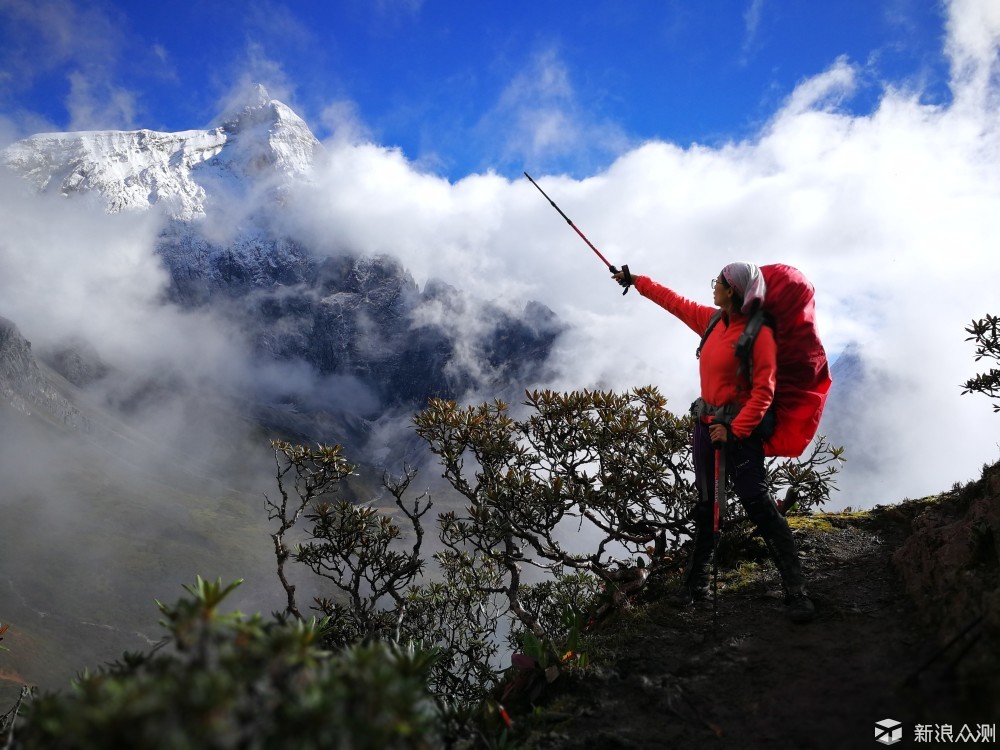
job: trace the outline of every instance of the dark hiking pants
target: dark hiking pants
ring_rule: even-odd
[[[762,439],[752,436],[743,440],[728,440],[725,446],[727,474],[736,496],[768,546],[780,574],[787,593],[791,594],[804,592],[804,580],[794,540],[786,520],[779,512],[767,488]],[[708,425],[698,421],[695,426],[693,448],[696,482],[700,498],[692,513],[696,531],[686,582],[693,587],[707,587],[713,551],[713,511],[715,491],[715,450],[710,440]]]

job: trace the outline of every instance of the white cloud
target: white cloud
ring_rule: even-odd
[[[355,102],[348,100],[338,100],[328,104],[322,109],[320,117],[321,122],[332,135],[334,142],[339,143],[354,144],[372,141],[371,129],[365,124]]]
[[[988,93],[995,97],[997,78],[1000,74],[1000,4],[987,0],[949,0],[946,49],[952,62],[953,83],[962,89],[962,93],[978,98]]]
[[[88,6],[68,0],[5,0],[0,6],[0,12],[18,33],[14,33],[6,42],[2,54],[6,66],[13,66],[18,83],[26,83],[39,74],[67,62],[83,67],[105,69],[118,57],[123,32],[114,21],[97,6]],[[26,77],[28,81],[19,80]]]
[[[853,93],[855,86],[855,71],[845,58],[840,58],[825,72],[801,82],[795,89],[783,107],[783,112],[787,115],[801,114],[814,110],[833,109]]]
[[[587,111],[580,102],[570,77],[570,72],[555,49],[546,49],[535,55],[502,91],[495,106],[481,118],[476,128],[480,140],[498,154],[498,162],[524,164],[530,169],[546,169],[562,164],[571,154],[575,163],[586,163],[591,154],[595,162],[601,157],[621,153],[628,144],[627,136],[617,125]]]
[[[160,226],[157,216],[129,213],[106,215],[96,203],[54,195],[28,195],[23,183],[7,173],[0,175],[0,213],[5,231],[0,239],[0,315],[12,319],[26,337],[44,349],[76,337],[91,342],[108,363],[143,378],[170,371],[185,373],[192,383],[207,379],[216,383],[238,375],[245,361],[237,339],[217,322],[199,313],[186,313],[163,302],[168,277],[153,249]]]
[[[752,0],[744,12],[745,33],[742,48],[744,62],[758,44],[758,37],[764,5],[764,0]]]
[[[64,103],[69,119],[66,127],[76,130],[105,128],[134,128],[137,96],[113,81],[127,44],[125,30],[116,18],[99,5],[80,3],[69,0],[8,0],[0,5],[0,16],[9,23],[10,32],[0,50],[0,66],[8,74],[0,78],[0,91],[30,88],[39,77],[59,71],[67,77],[70,90]]]
[[[66,106],[69,116],[68,130],[74,131],[119,129],[126,130],[136,129],[136,96],[126,89],[104,83],[92,84],[90,76],[79,71],[75,71],[69,74],[70,91],[66,100]]]

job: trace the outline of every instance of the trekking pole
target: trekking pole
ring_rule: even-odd
[[[984,619],[984,615],[980,614],[970,622],[946,643],[936,651],[915,671],[904,680],[903,685],[909,685],[917,682],[920,676],[924,672],[947,651],[975,629]],[[967,644],[953,661],[952,665],[957,664],[967,650],[979,640],[981,633],[977,633],[972,636]]]
[[[550,204],[574,230],[593,251],[608,268],[612,274],[616,274],[620,271],[608,261],[604,256],[590,241],[572,221],[544,191],[525,170],[524,174],[527,178],[538,190],[546,199]],[[625,275],[625,289],[622,294],[627,294],[631,281],[631,276],[629,272],[628,265],[622,265],[622,271]]]
[[[726,454],[724,442],[715,442],[714,446],[715,450],[715,485],[713,511],[713,626],[717,626],[718,616],[718,547],[721,534],[722,522],[725,516],[727,500],[726,495]]]

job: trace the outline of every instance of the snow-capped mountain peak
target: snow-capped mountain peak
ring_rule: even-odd
[[[226,146],[219,155],[218,162],[242,176],[255,179],[272,172],[290,177],[300,177],[308,174],[311,169],[315,152],[320,145],[304,121],[292,110],[280,101],[270,98],[265,88],[257,83],[243,105],[218,118],[216,130],[225,136]]]
[[[282,102],[270,99],[265,88],[257,85],[243,104],[219,118],[211,129],[168,133],[148,130],[124,131],[95,131],[38,134],[12,144],[0,154],[0,161],[29,180],[41,191],[67,195],[79,192],[97,192],[105,198],[108,212],[157,206],[174,219],[189,221],[205,215],[205,205],[212,191],[225,189],[235,181],[261,183],[277,188],[308,175],[320,144],[303,120]]]

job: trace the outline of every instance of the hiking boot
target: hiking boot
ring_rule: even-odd
[[[805,623],[809,622],[815,618],[816,612],[815,606],[808,596],[803,592],[787,595],[785,602],[787,614],[792,621],[798,623]]]
[[[704,601],[709,597],[710,591],[709,586],[698,586],[685,582],[668,598],[668,602],[671,606],[679,608],[687,607],[698,601]]]

